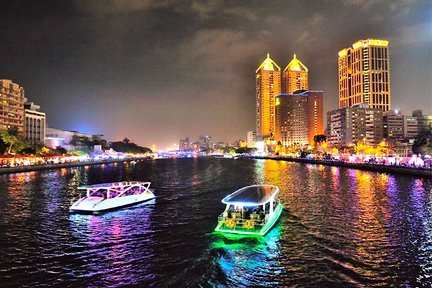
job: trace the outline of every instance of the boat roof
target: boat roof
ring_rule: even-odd
[[[150,186],[151,183],[150,182],[130,181],[123,181],[125,182],[120,182],[104,183],[89,185],[78,187],[78,189],[85,189],[83,190],[90,189],[110,189],[119,187],[120,188],[134,186],[141,186],[146,185]]]
[[[265,185],[255,185],[244,187],[225,197],[222,201],[225,204],[231,204],[247,206],[251,206],[262,205],[268,202],[270,202],[279,191],[279,189],[277,186],[264,184]]]

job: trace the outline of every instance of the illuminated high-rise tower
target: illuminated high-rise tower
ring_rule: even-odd
[[[283,71],[283,93],[289,94],[293,94],[295,92],[299,90],[308,90],[308,68],[301,62],[297,58],[295,53],[293,58]]]
[[[282,145],[286,146],[295,145],[314,145],[314,136],[324,134],[323,111],[323,91],[302,91],[300,90],[293,94],[281,94],[276,97],[276,129],[275,140],[280,141]]]
[[[0,131],[4,131],[12,127],[17,128],[19,133],[24,136],[25,130],[25,109],[24,104],[27,100],[25,97],[25,93],[23,88],[18,84],[14,83],[10,80],[4,79],[0,79]]]
[[[388,41],[384,40],[368,39],[366,40],[361,40],[353,44],[352,47],[346,48],[338,52],[338,72],[339,108],[347,108],[359,104],[368,104],[370,108],[378,108],[385,112],[391,110],[390,69],[389,52]]]
[[[267,57],[256,70],[256,130],[257,134],[265,138],[275,134],[275,97],[281,93],[281,69],[270,57],[267,53]]]

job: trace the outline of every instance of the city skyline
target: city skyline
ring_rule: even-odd
[[[9,79],[25,88],[27,99],[41,106],[41,110],[47,114],[47,123],[50,127],[104,134],[110,141],[128,137],[138,144],[165,146],[187,136],[194,138],[201,134],[226,142],[246,137],[246,132],[255,129],[255,89],[253,72],[268,52],[277,64],[288,64],[294,52],[310,70],[309,88],[324,90],[324,112],[338,108],[337,65],[338,51],[362,39],[384,39],[389,41],[391,62],[392,108],[408,111],[422,108],[425,114],[432,114],[431,63],[431,1],[372,1],[352,0],[348,1],[327,1],[319,5],[294,1],[273,1],[264,6],[259,2],[249,2],[247,6],[223,1],[179,3],[168,1],[121,1],[99,2],[78,1],[33,3],[29,1],[13,1],[4,5],[2,19],[7,24],[1,32],[3,39],[0,74],[0,79]]]

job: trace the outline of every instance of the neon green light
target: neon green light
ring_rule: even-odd
[[[245,235],[256,236],[262,236],[266,234],[274,225],[279,218],[282,212],[283,208],[282,204],[279,204],[274,212],[273,217],[272,217],[270,222],[266,223],[263,230],[259,230],[259,232],[247,231],[235,230],[218,228],[218,227],[214,230],[217,232]]]

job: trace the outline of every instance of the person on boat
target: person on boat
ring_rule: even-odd
[[[228,209],[228,218],[232,218],[233,216],[233,214],[235,211],[232,205],[230,205]]]
[[[262,209],[261,211],[260,209],[259,214],[260,218],[262,221],[265,217],[265,215]]]
[[[246,219],[250,219],[250,216],[251,212],[249,208],[245,207],[243,213],[243,218]]]

